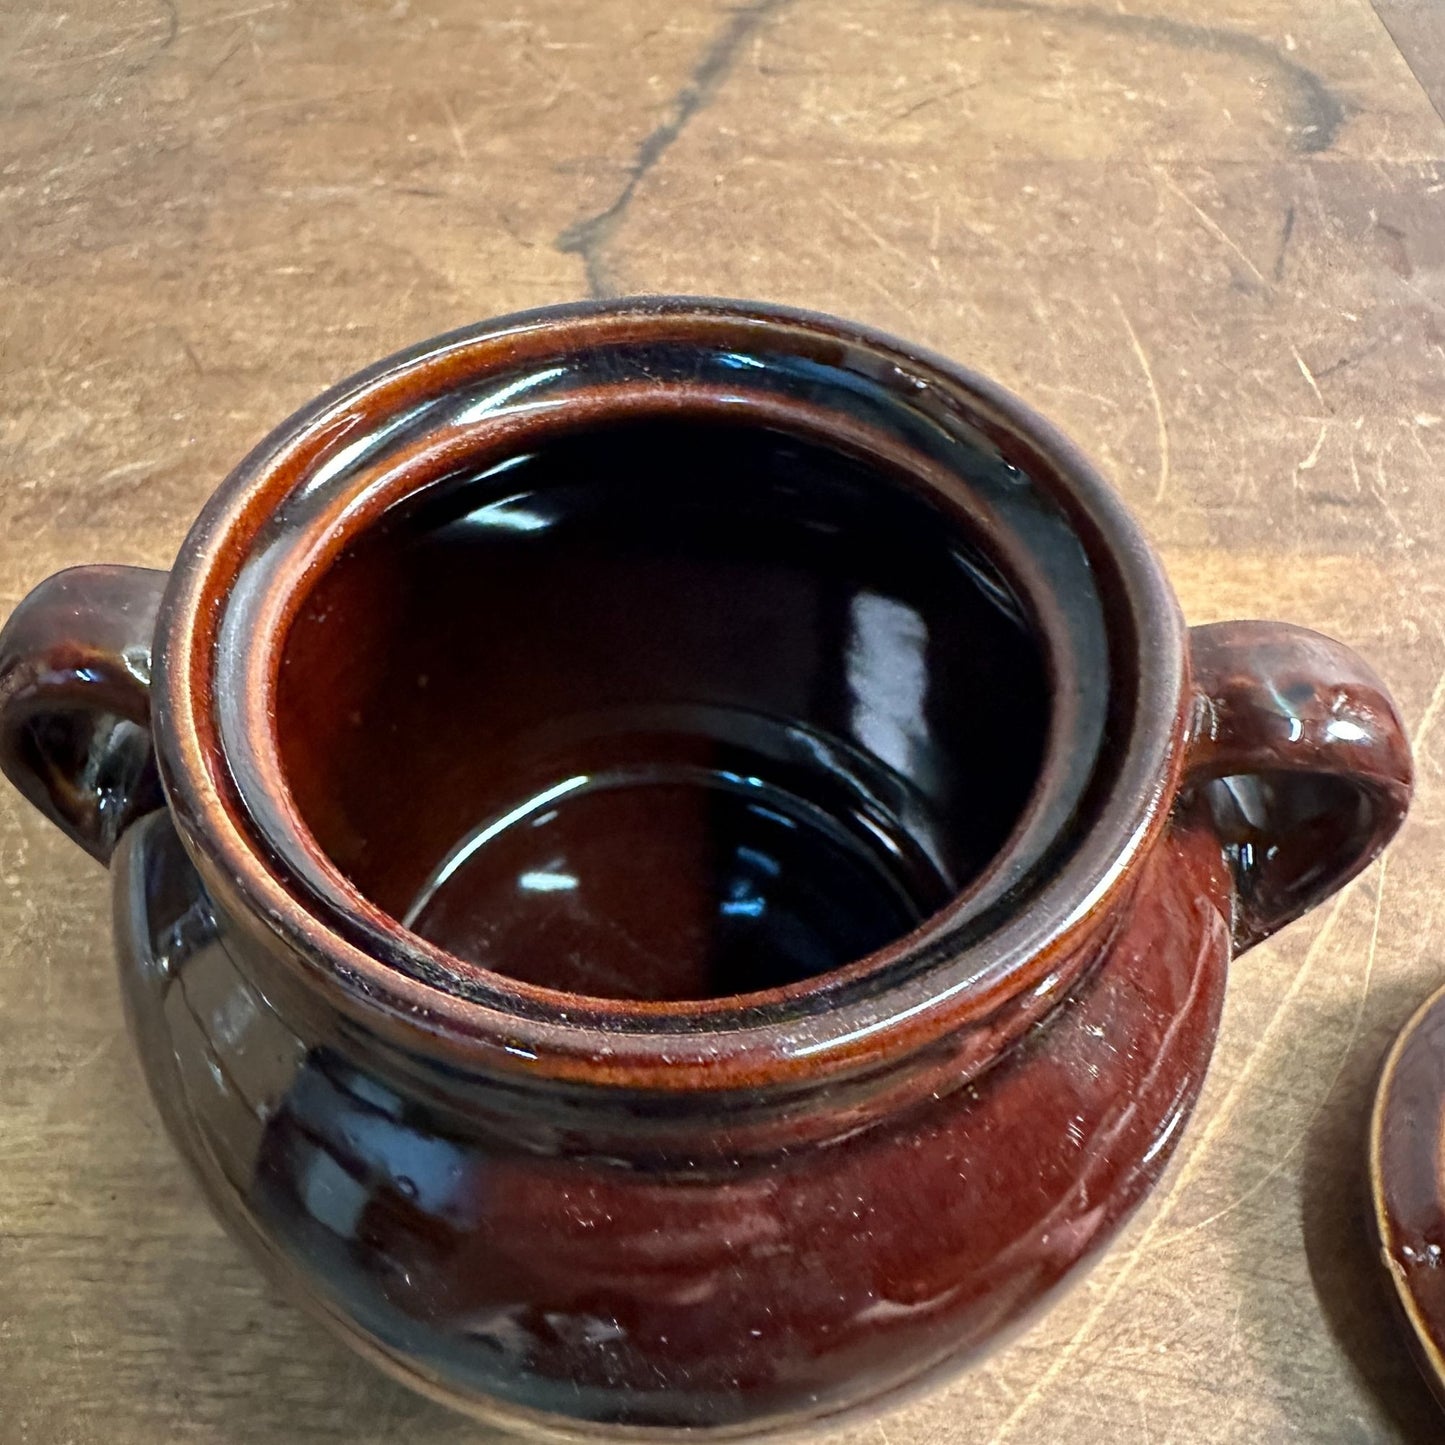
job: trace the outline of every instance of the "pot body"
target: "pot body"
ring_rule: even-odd
[[[962,1366],[1027,1316],[1110,1239],[1163,1170],[1203,1080],[1218,1021],[1229,953],[1230,876],[1209,822],[1198,807],[1178,815],[1142,867],[1137,883],[1084,976],[1038,1025],[970,1083],[884,1108],[864,1127],[823,1128],[822,1136],[737,1149],[723,1105],[701,1106],[654,1148],[600,1143],[584,1109],[569,1119],[565,1100],[478,1104],[468,1091],[501,1086],[441,1075],[328,1016],[284,1017],[257,981],[256,939],[215,905],[162,810],[128,831],[115,860],[115,928],[127,1009],[155,1099],[217,1212],[291,1293],[408,1383],[494,1421],[572,1436],[617,1424],[628,1437],[687,1428],[748,1435],[870,1405],[914,1383]],[[645,1142],[649,1099],[613,1100],[613,1128]],[[820,1085],[791,1106],[815,1120],[837,1110],[836,1086]]]
[[[1379,679],[1344,645],[1285,624],[1229,623],[1186,631],[1156,560],[1102,479],[1048,424],[984,379],[857,327],[779,309],[680,299],[541,312],[444,337],[345,383],[278,430],[233,475],[197,522],[172,576],[117,566],[77,569],[41,582],[0,632],[0,768],[40,810],[115,874],[115,929],[126,1009],[158,1108],[220,1217],[282,1285],[358,1348],[414,1386],[495,1422],[562,1438],[723,1437],[780,1431],[863,1408],[965,1364],[1024,1320],[1110,1239],[1163,1170],[1204,1080],[1229,960],[1358,874],[1397,830],[1411,794],[1411,759],[1398,713]],[[488,438],[530,436],[537,416],[616,418],[619,408],[695,408],[705,402],[902,456],[912,486],[954,493],[992,489],[991,515],[1012,530],[1049,636],[1056,738],[1041,770],[1039,804],[991,870],[912,932],[859,962],[772,992],[645,1007],[518,984],[445,955],[346,884],[296,822],[285,781],[261,746],[272,723],[266,645],[311,560],[409,487],[431,484]],[[1026,870],[1007,871],[1032,827],[1040,835]],[[1092,623],[1076,627],[1080,592],[1097,586]],[[1082,751],[1098,765],[1070,781]]]

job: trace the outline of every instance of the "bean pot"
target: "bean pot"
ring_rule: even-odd
[[[1117,497],[1065,437],[998,386],[948,361],[852,324],[770,306],[679,298],[556,307],[461,330],[397,355],[331,390],[263,440],[207,503],[170,572],[85,566],[42,581],[0,634],[0,761],[15,786],[112,872],[116,945],[127,1015],[158,1109],[219,1218],[283,1287],[356,1348],[412,1386],[490,1421],[557,1438],[723,1438],[779,1431],[865,1409],[958,1370],[1027,1319],[1111,1239],[1163,1170],[1203,1083],[1230,959],[1341,887],[1386,845],[1408,805],[1412,764],[1397,710],[1377,677],[1344,645],[1287,625],[1237,621],[1187,630],[1158,561]]]

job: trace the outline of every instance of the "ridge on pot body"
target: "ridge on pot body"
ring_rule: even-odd
[[[169,575],[106,567],[58,574],[23,602],[0,637],[0,761],[22,792],[114,871],[116,931],[127,1011],[159,1108],[215,1209],[272,1274],[351,1343],[416,1387],[489,1419],[563,1437],[759,1433],[863,1408],[963,1365],[1019,1322],[1112,1236],[1163,1169],[1203,1081],[1230,957],[1326,896],[1376,856],[1399,824],[1411,789],[1409,753],[1393,702],[1366,665],[1340,644],[1283,624],[1231,623],[1186,632],[1155,558],[1108,488],[1063,437],[1001,390],[953,365],[847,324],[770,307],[681,299],[556,308],[441,337],[337,387],[270,436],[211,500]],[[954,866],[950,828],[915,830],[948,890],[911,930],[853,962],[741,995],[613,999],[499,974],[406,928],[354,808],[350,834],[330,816],[349,779],[345,737],[306,742],[313,670],[341,654],[351,671],[326,675],[343,693],[380,649],[331,645],[359,616],[343,584],[353,542],[541,450],[625,421],[689,435],[740,421],[804,449],[817,447],[933,509],[934,530],[1037,648],[1048,691],[1031,774],[985,851]],[[704,709],[717,755],[752,748],[788,777],[823,733],[757,722],[795,697],[782,662],[792,622],[748,659],[752,710]],[[895,786],[843,740],[825,749],[827,777],[876,801]],[[914,733],[919,778],[982,775],[963,747]],[[411,787],[419,732],[374,769]],[[680,609],[676,627],[706,641],[712,609]],[[426,828],[385,798],[399,838]]]

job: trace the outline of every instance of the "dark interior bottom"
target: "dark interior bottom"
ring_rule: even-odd
[[[453,850],[415,901],[405,920],[415,931],[464,958],[504,957],[514,978],[580,993],[625,998],[705,997],[775,988],[830,970],[879,948],[910,929],[927,910],[894,871],[885,842],[849,829],[818,807],[753,775],[681,765],[627,767],[564,779],[479,827]]]

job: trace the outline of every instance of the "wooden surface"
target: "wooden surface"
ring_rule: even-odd
[[[332,380],[405,343],[470,319],[586,293],[676,289],[789,300],[881,324],[991,372],[1064,424],[1111,474],[1161,547],[1191,619],[1276,615],[1330,631],[1365,650],[1396,689],[1419,747],[1420,794],[1401,842],[1336,902],[1239,963],[1207,1094],[1162,1191],[1094,1274],[1031,1332],[954,1387],[842,1438],[861,1445],[1440,1440],[1445,1430],[1411,1373],[1376,1290],[1359,1210],[1361,1129],[1372,1076],[1390,1036],[1445,970],[1445,124],[1445,20],[1427,0],[1060,0],[589,0],[358,0],[343,5],[281,0],[10,0],[0,25],[0,608],[51,569],[92,559],[165,565],[205,495],[266,428]],[[161,1133],[124,1035],[109,960],[106,877],[5,790],[0,796],[0,1442],[457,1442],[488,1437],[376,1376],[267,1290],[206,1214]]]

